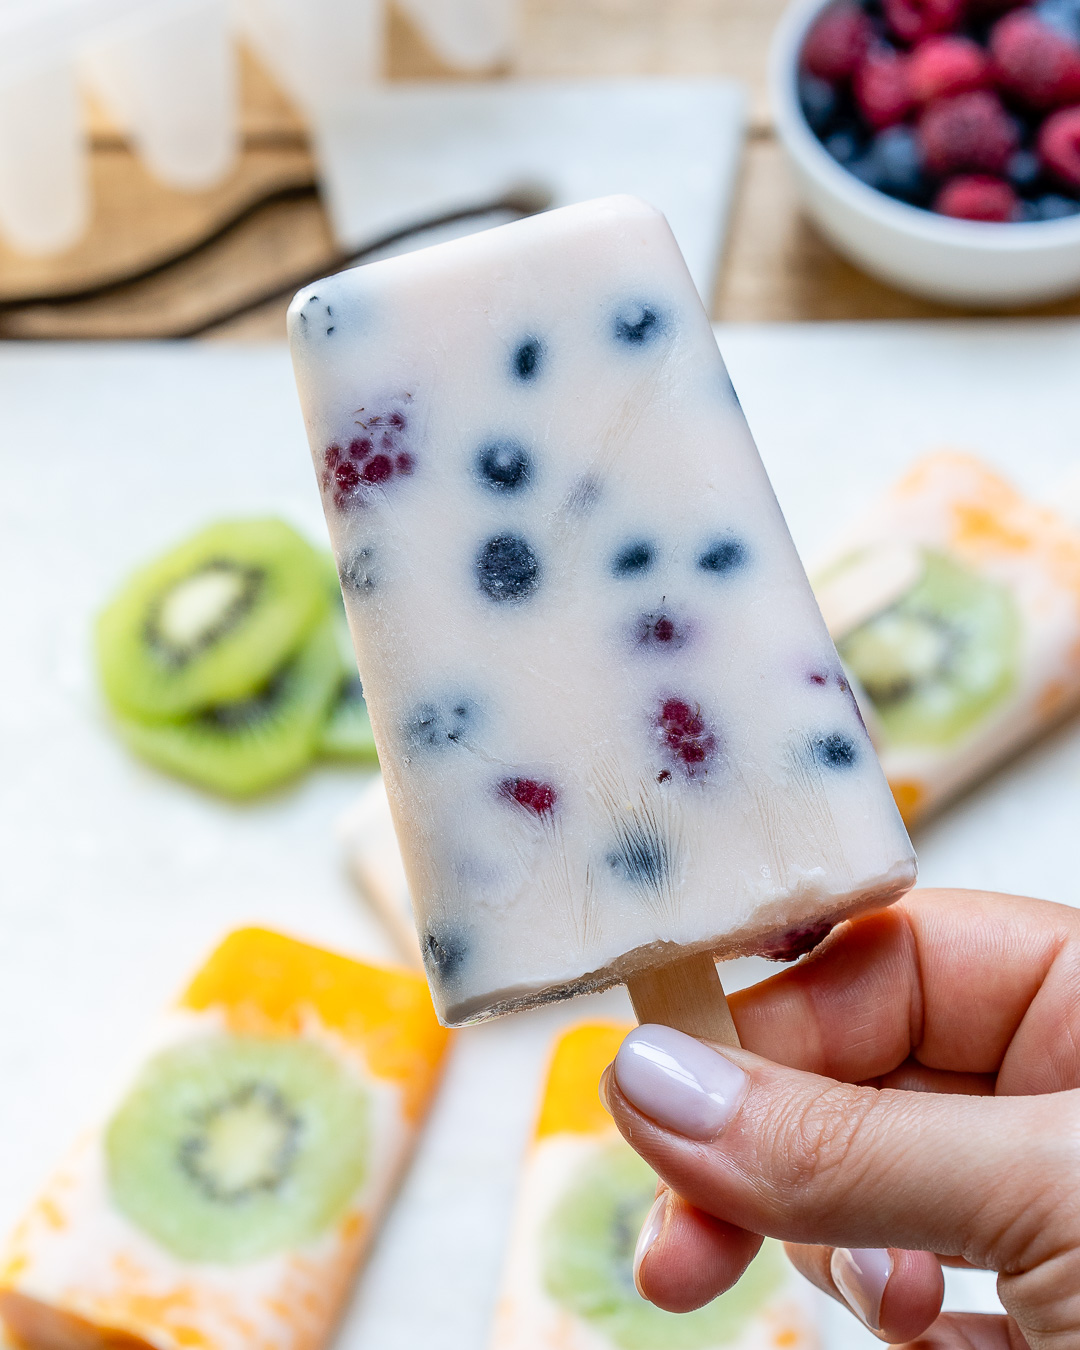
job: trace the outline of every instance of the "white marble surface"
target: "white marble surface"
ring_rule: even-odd
[[[322,769],[274,800],[241,808],[225,807],[132,761],[108,731],[88,659],[92,615],[130,566],[213,516],[275,511],[321,539],[324,530],[285,351],[282,347],[7,347],[0,355],[0,619],[5,658],[0,664],[0,1075],[0,1231],[8,1228],[77,1130],[104,1107],[138,1050],[140,1029],[226,928],[256,920],[359,954],[390,958],[393,947],[353,894],[339,860],[332,821],[359,791],[359,774]],[[721,344],[796,538],[807,557],[825,545],[832,527],[925,449],[949,443],[980,450],[1032,492],[1048,497],[1080,455],[1080,323],[803,326],[721,330]],[[459,1033],[444,1092],[341,1335],[341,1347],[475,1349],[485,1344],[520,1152],[527,1135],[546,1046],[557,1024],[590,1014],[630,1015],[621,992]],[[1009,888],[1078,904],[1073,840],[1080,799],[1080,725],[1072,724],[1013,764],[918,837],[925,883]],[[869,1344],[848,1319],[829,1318],[829,1346]],[[963,1276],[955,1295],[972,1307],[988,1298],[985,1277]]]

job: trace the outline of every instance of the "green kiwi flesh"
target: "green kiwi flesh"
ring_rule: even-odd
[[[377,767],[378,758],[370,721],[359,676],[347,675],[340,686],[322,730],[317,751],[323,758],[366,764]]]
[[[320,555],[292,527],[276,519],[222,521],[208,527],[162,557],[137,571],[103,612],[97,626],[97,651],[104,689],[113,708],[123,716],[146,721],[173,721],[217,704],[239,701],[262,687],[329,611]]]
[[[249,797],[290,780],[308,765],[319,749],[327,717],[343,678],[333,618],[325,619],[294,656],[272,673],[268,683],[239,701],[211,706],[182,722],[147,723],[121,717],[120,732],[134,751],[155,765],[205,788],[233,798]]]
[[[323,758],[378,766],[378,758],[361,682],[356,670],[356,662],[337,569],[332,554],[322,553],[325,583],[335,623],[342,669],[341,682],[322,732],[318,752]]]
[[[149,1062],[106,1129],[104,1143],[108,1188],[117,1209],[161,1246],[182,1260],[238,1264],[302,1246],[329,1230],[342,1217],[368,1175],[370,1123],[369,1098],[362,1084],[327,1050],[308,1040],[219,1035],[198,1038],[165,1050]]]
[[[737,1340],[752,1317],[779,1286],[782,1278],[779,1251],[768,1242],[738,1283],[729,1291],[704,1307],[682,1315],[665,1312],[641,1297],[634,1286],[632,1264],[637,1234],[654,1200],[656,1176],[622,1141],[614,1142],[587,1161],[550,1212],[542,1230],[540,1243],[544,1288],[551,1299],[589,1325],[619,1350],[708,1350]]]
[[[964,567],[946,555],[925,550],[923,572],[917,583],[898,601],[843,638],[837,646],[842,659],[869,697],[890,745],[946,746],[963,737],[1014,690],[1017,679],[1022,626],[1015,598],[1007,588]]]

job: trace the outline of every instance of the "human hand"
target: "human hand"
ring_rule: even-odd
[[[815,1284],[850,1307],[882,1340],[938,1350],[1078,1350],[1080,1339],[1080,913],[1049,902],[968,891],[921,891],[883,911],[845,923],[806,961],[729,1000],[744,1049],[715,1048],[664,1027],[640,1027],[628,1036],[600,1088],[622,1134],[661,1177],[656,1204],[640,1238],[635,1272],[642,1295],[671,1312],[699,1307],[733,1284],[757,1251],[763,1234],[785,1240],[791,1261]],[[940,1314],[943,1262],[995,1270],[1006,1315]]]

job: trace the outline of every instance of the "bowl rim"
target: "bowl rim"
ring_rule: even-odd
[[[881,225],[925,241],[987,253],[1030,253],[1080,243],[1080,214],[1058,221],[986,222],[958,220],[901,201],[865,184],[833,159],[807,123],[797,96],[797,79],[799,58],[805,37],[815,17],[835,0],[791,0],[774,31],[769,57],[769,92],[778,137],[794,159],[826,189],[854,212],[873,218]]]

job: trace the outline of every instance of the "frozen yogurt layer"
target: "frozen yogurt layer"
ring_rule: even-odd
[[[0,1257],[0,1316],[17,1345],[33,1350],[317,1350],[326,1343],[408,1156],[438,1080],[448,1034],[437,1024],[423,979],[411,972],[365,965],[269,931],[249,928],[232,934],[211,957],[158,1028],[152,1052],[105,1125],[85,1136],[30,1210]]]
[[[612,984],[694,953],[796,955],[840,918],[891,901],[914,881],[914,856],[758,456],[691,279],[663,216],[637,199],[613,196],[346,272],[300,292],[289,313],[298,386],[435,1003],[450,1025]]]

